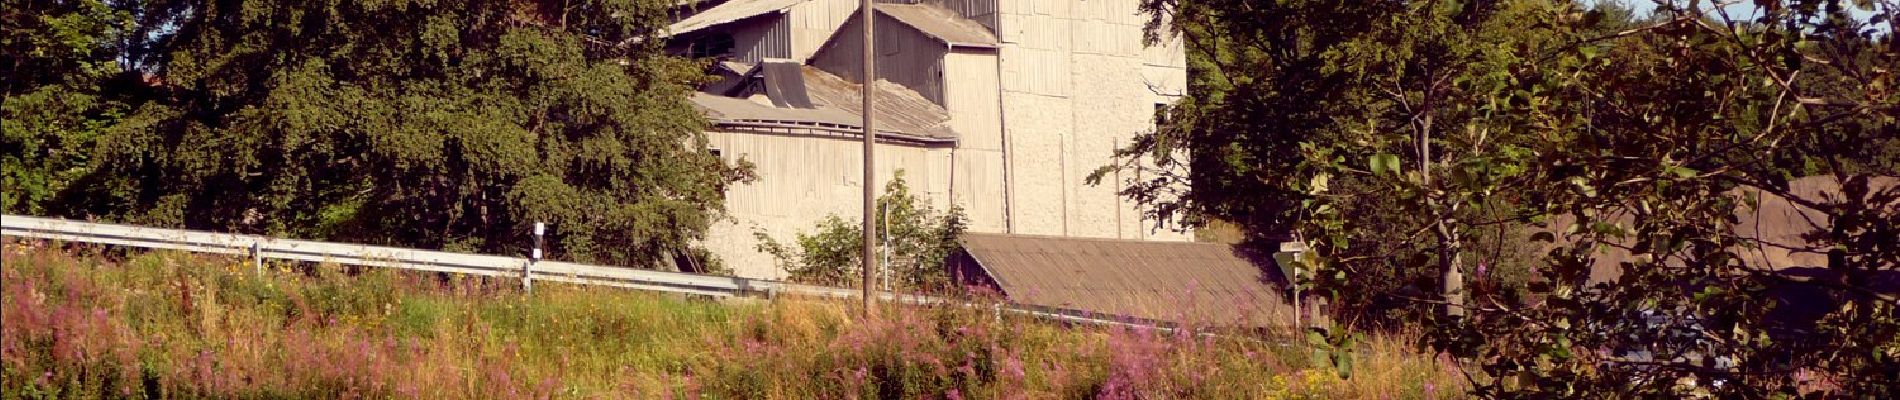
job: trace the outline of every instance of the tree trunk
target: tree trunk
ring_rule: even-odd
[[[1450,316],[1464,316],[1464,279],[1461,267],[1461,243],[1459,238],[1449,225],[1453,222],[1448,218],[1438,220],[1439,257],[1441,277],[1442,297],[1445,302],[1444,309],[1444,314]]]
[[[1464,280],[1460,265],[1460,239],[1451,226],[1455,221],[1449,217],[1449,205],[1445,205],[1436,195],[1436,189],[1431,176],[1432,154],[1429,142],[1434,120],[1428,107],[1420,126],[1417,145],[1420,157],[1420,172],[1427,199],[1428,210],[1441,216],[1434,221],[1438,245],[1438,258],[1441,277],[1441,286],[1442,314],[1448,316],[1464,316]]]

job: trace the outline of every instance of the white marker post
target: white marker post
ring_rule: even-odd
[[[528,262],[525,264],[522,273],[522,285],[524,292],[532,292],[532,284],[531,271],[533,266],[543,257],[543,252],[542,248],[544,243],[545,224],[541,222],[536,222],[533,227],[534,243]]]
[[[264,267],[260,242],[255,241],[251,244],[249,252],[252,258],[256,274],[260,277],[264,274]]]
[[[1282,242],[1279,246],[1279,251],[1275,256],[1277,264],[1279,263],[1292,291],[1292,297],[1294,310],[1295,328],[1302,328],[1303,315],[1306,310],[1302,300],[1303,292],[1300,281],[1301,271],[1300,265],[1303,260],[1303,255],[1308,249],[1304,242],[1298,241]]]

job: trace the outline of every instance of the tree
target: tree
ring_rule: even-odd
[[[1254,236],[1270,241],[1296,237],[1311,239],[1321,255],[1332,256],[1338,273],[1317,278],[1337,281],[1349,275],[1374,288],[1334,293],[1335,303],[1350,309],[1408,314],[1427,313],[1421,298],[1437,298],[1440,313],[1461,313],[1463,261],[1472,230],[1487,224],[1479,216],[1516,215],[1515,204],[1493,200],[1521,173],[1530,156],[1519,126],[1536,122],[1511,111],[1511,96],[1548,71],[1525,60],[1527,50],[1554,47],[1573,32],[1534,28],[1557,17],[1568,5],[1542,2],[1491,2],[1153,1],[1147,8],[1186,35],[1194,76],[1188,97],[1171,108],[1168,124],[1123,150],[1124,159],[1157,159],[1157,178],[1128,185],[1123,194],[1150,205],[1160,218],[1183,212],[1190,222],[1210,218],[1235,222]],[[1153,195],[1168,187],[1192,188],[1177,199]],[[1177,151],[1193,155],[1184,163],[1171,161]]]
[[[886,240],[878,246],[889,254],[889,262],[878,263],[891,271],[885,279],[894,279],[893,287],[909,290],[937,290],[949,287],[949,276],[943,265],[947,257],[959,247],[957,237],[965,230],[966,221],[959,207],[940,213],[911,193],[902,172],[898,170],[876,202],[880,219],[887,225],[878,227],[877,236]],[[773,255],[793,281],[823,285],[848,286],[861,276],[862,226],[833,215],[821,221],[812,234],[799,233],[791,247],[762,233],[756,233],[760,250]]]
[[[1171,109],[1167,126],[1136,140],[1123,154],[1147,156],[1166,170],[1152,181],[1125,182],[1124,195],[1151,205],[1151,212],[1237,222],[1255,237],[1294,236],[1313,241],[1317,283],[1346,310],[1379,322],[1422,324],[1433,331],[1427,344],[1471,364],[1477,394],[1491,397],[1678,396],[1892,396],[1900,352],[1894,296],[1879,289],[1881,277],[1900,272],[1892,245],[1900,191],[1876,176],[1895,173],[1890,151],[1900,137],[1896,127],[1894,7],[1890,2],[1758,1],[1760,16],[1744,21],[1697,2],[1659,2],[1656,15],[1636,20],[1624,9],[1582,6],[1562,1],[1445,1],[1375,2],[1157,0],[1145,3],[1157,26],[1187,35],[1194,77],[1191,95]],[[1749,261],[1742,253],[1764,244],[1738,233],[1736,214],[1750,212],[1754,191],[1792,199],[1829,216],[1833,229],[1809,234],[1816,251],[1830,252],[1829,273],[1808,279]],[[1543,241],[1548,251],[1517,267],[1531,278],[1522,297],[1492,294],[1460,302],[1462,259],[1503,261],[1467,239],[1506,240],[1511,234],[1477,235],[1492,227],[1511,227]],[[1789,319],[1772,291],[1815,291],[1833,311]],[[1794,178],[1820,174],[1842,185],[1840,196],[1804,199],[1789,189]],[[1803,389],[1800,376],[1810,373],[1832,382],[1832,392]],[[1631,261],[1603,261],[1606,247],[1634,254]],[[1179,198],[1156,194],[1183,183],[1191,188]],[[1169,156],[1191,153],[1182,164]]]
[[[686,99],[702,77],[695,61],[665,55],[659,42],[675,2],[665,0],[417,2],[159,0],[112,3],[123,11],[101,11],[95,2],[59,2],[113,16],[113,39],[84,41],[88,46],[112,44],[84,61],[118,60],[144,75],[148,84],[106,91],[124,99],[126,113],[95,130],[97,144],[65,143],[71,151],[90,155],[57,199],[35,194],[18,207],[71,217],[513,254],[528,247],[527,227],[534,222],[550,223],[550,253],[578,260],[647,267],[672,264],[664,257],[703,254],[691,245],[722,212],[724,187],[750,175],[745,165],[728,165],[705,150],[704,120]],[[16,107],[9,96],[8,122],[79,118],[72,110]],[[89,64],[27,61],[68,75],[82,74]],[[23,165],[66,162],[59,157],[31,154]],[[42,54],[8,42],[8,56]],[[8,20],[36,20],[8,10]],[[16,146],[10,125],[7,145]]]
[[[108,86],[124,86],[135,81],[115,58],[120,49],[119,43],[132,24],[132,15],[99,0],[81,1],[34,1],[11,3],[0,12],[0,78],[0,158],[0,184],[7,188],[0,195],[0,210],[10,213],[37,213],[90,168],[93,144],[103,129],[124,112],[125,104]]]

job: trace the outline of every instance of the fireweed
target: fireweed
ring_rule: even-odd
[[[884,398],[981,399],[1105,398],[1421,398],[1459,392],[1457,373],[1407,350],[1405,338],[1380,338],[1362,345],[1353,380],[1342,380],[1324,367],[1308,365],[1308,350],[1271,337],[1213,336],[1151,330],[1058,325],[963,307],[888,307],[871,320],[857,317],[847,303],[819,301],[726,302],[604,288],[542,284],[530,295],[517,291],[512,280],[330,266],[276,265],[259,277],[243,260],[164,252],[132,253],[31,242],[7,242],[0,274],[0,398],[588,398],[861,399]]]

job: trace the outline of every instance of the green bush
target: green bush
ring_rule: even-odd
[[[912,194],[904,178],[903,171],[899,170],[885,187],[884,192],[876,201],[879,225],[876,231],[880,255],[888,254],[887,261],[880,260],[881,268],[891,272],[881,279],[894,279],[895,287],[905,290],[934,290],[943,288],[951,282],[943,265],[946,259],[958,246],[957,238],[966,228],[965,218],[959,206],[940,213],[923,200]],[[760,250],[773,255],[793,281],[830,286],[853,286],[862,280],[862,223],[852,223],[832,214],[818,224],[814,233],[799,233],[790,247],[762,233],[756,233]]]

